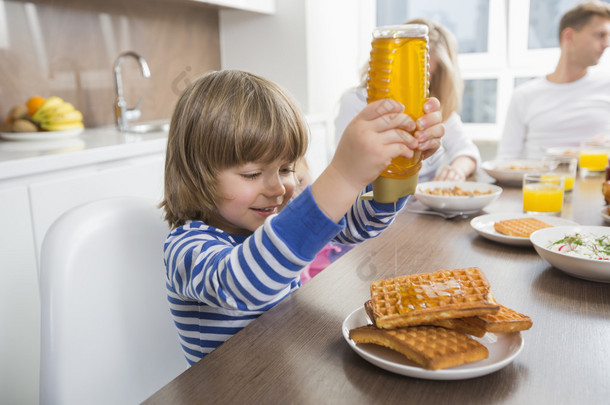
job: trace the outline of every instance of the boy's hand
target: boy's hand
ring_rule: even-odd
[[[349,208],[362,189],[374,180],[391,162],[393,158],[400,156],[411,159],[415,149],[420,149],[424,157],[431,156],[440,146],[440,139],[444,133],[444,128],[441,122],[440,104],[437,99],[431,98],[424,105],[425,114],[416,123],[407,115],[402,113],[405,108],[396,101],[388,99],[378,100],[367,105],[347,126],[341,138],[331,163],[312,185],[312,193],[320,208],[332,219],[338,221]]]
[[[413,150],[419,146],[418,140],[412,135],[417,129],[416,123],[407,115],[402,113],[404,108],[400,103],[389,99],[382,99],[369,104],[354,118],[346,128],[342,136],[330,165],[343,174],[352,186],[360,190],[377,177],[391,162],[394,157],[401,156],[408,158],[413,157]]]
[[[423,160],[435,153],[441,147],[441,139],[445,131],[444,126],[442,123],[442,118],[439,101],[435,98],[429,98],[424,105],[424,110],[425,114],[417,120],[417,131],[415,132],[415,136],[419,142],[419,148],[422,152]]]

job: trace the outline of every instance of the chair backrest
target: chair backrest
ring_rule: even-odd
[[[178,335],[170,315],[166,292],[162,249],[168,230],[154,201],[131,197],[121,197],[97,201],[76,207],[63,215],[51,226],[44,239],[41,254],[41,357],[40,404],[129,404],[140,403],[187,368],[187,364],[180,347]]]

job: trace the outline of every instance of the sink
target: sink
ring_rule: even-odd
[[[127,126],[125,132],[135,133],[142,134],[156,132],[169,132],[169,123],[165,122],[160,123],[148,123],[136,124]]]

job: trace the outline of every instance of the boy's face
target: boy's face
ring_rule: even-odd
[[[209,225],[219,228],[226,232],[236,234],[250,234],[264,223],[265,219],[271,215],[279,212],[290,200],[295,190],[296,183],[294,169],[294,162],[277,160],[271,163],[251,163],[222,170],[218,177],[218,189],[220,197],[218,204],[219,215],[209,221]]]
[[[572,38],[572,46],[575,52],[574,56],[582,66],[594,66],[598,63],[604,51],[610,44],[610,19],[603,18],[599,16],[592,16],[588,24],[578,31],[573,31]]]

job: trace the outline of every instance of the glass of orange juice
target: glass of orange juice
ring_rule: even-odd
[[[523,212],[530,214],[544,214],[559,215],[563,207],[564,187],[564,176],[545,174],[537,174],[535,175],[527,174],[523,176]]]
[[[550,157],[544,159],[545,165],[548,169],[547,171],[543,173],[543,177],[551,178],[553,176],[559,176],[564,177],[564,192],[571,192],[574,186],[578,164],[578,160],[576,157],[564,156]]]
[[[607,144],[595,141],[586,141],[581,143],[580,147],[579,162],[579,166],[583,175],[592,174],[598,174],[604,172],[607,164],[608,164],[608,155],[610,148]]]

